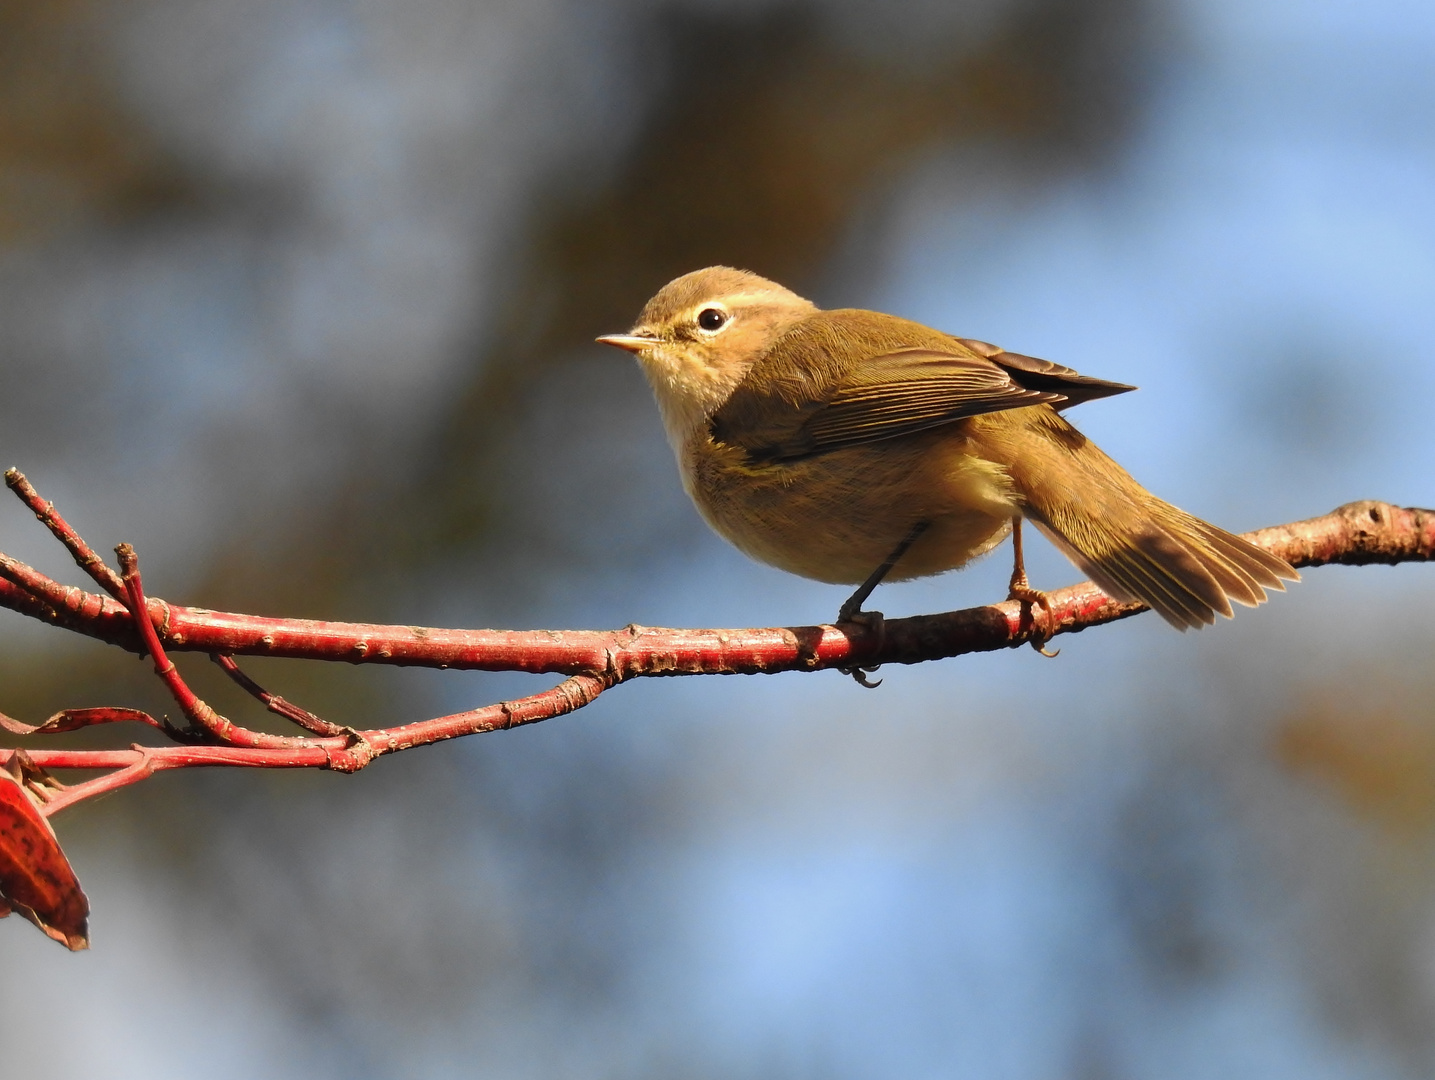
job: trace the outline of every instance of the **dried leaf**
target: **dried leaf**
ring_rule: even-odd
[[[73,950],[88,949],[88,902],[49,822],[44,818],[23,785],[9,769],[0,769],[0,909],[0,918],[13,910],[28,919],[48,936]],[[24,752],[17,751],[12,760]]]
[[[118,707],[98,707],[92,708],[64,710],[56,713],[40,724],[31,726],[0,713],[0,727],[16,735],[53,734],[72,731],[99,724],[132,721],[144,723],[156,727],[162,726],[151,716],[140,710]]]

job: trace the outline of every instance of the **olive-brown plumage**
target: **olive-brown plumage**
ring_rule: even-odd
[[[1114,598],[1142,600],[1178,628],[1201,626],[1231,612],[1230,600],[1253,606],[1298,574],[1284,561],[1151,495],[1059,415],[1066,407],[1135,388],[1082,376],[1067,368],[885,314],[856,310],[824,311],[773,282],[744,271],[715,266],[679,277],[648,302],[632,332],[598,339],[635,353],[654,390],[689,495],[714,529],[752,557],[800,575],[834,583],[868,582],[848,607],[855,607],[884,575],[900,580],[954,569],[994,547],[1025,516]],[[1011,595],[1043,602],[1027,585],[1018,550]]]

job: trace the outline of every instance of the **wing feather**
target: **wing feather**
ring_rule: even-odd
[[[843,447],[908,435],[984,413],[1064,400],[1059,393],[1026,388],[1016,383],[1006,371],[983,358],[916,348],[875,356],[856,366],[824,399],[784,409],[772,394],[763,394],[766,418],[758,414],[759,401],[741,385],[714,418],[713,434],[721,440],[743,444],[753,458],[772,461],[797,459]],[[782,423],[784,411],[798,423]],[[764,430],[760,419],[772,419]]]
[[[1047,403],[1059,408],[1134,388],[1092,378],[1047,361],[1012,353],[975,339],[958,339],[908,321],[868,312],[844,310],[818,313],[792,329],[751,370],[712,417],[709,429],[716,440],[743,449],[753,462],[787,462],[846,447],[914,434],[986,413]]]

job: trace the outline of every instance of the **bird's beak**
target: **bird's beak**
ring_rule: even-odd
[[[599,343],[616,347],[634,353],[652,346],[658,342],[655,337],[626,334],[603,335],[595,339]]]

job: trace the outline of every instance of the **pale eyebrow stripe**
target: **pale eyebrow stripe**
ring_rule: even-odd
[[[715,305],[719,305],[730,311],[732,307],[748,302],[756,302],[769,301],[777,296],[772,291],[765,290],[760,292],[750,292],[726,295],[720,298],[709,298],[691,306],[685,313],[685,317],[692,317],[702,310]]]

